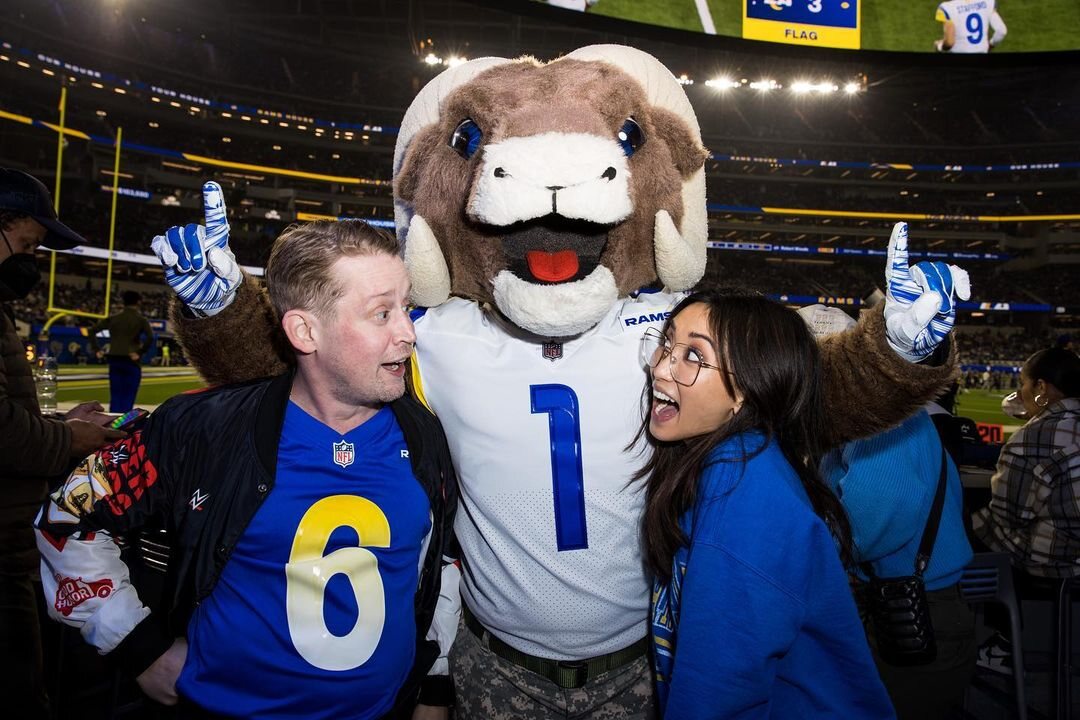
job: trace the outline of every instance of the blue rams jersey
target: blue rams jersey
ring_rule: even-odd
[[[402,432],[388,406],[343,437],[290,402],[286,411],[279,450],[275,486],[236,545],[212,593],[198,607],[188,627],[189,653],[178,683],[179,692],[212,712],[247,718],[376,718],[389,710],[413,663],[416,638],[414,602],[422,553],[431,529],[429,501],[413,474]]]

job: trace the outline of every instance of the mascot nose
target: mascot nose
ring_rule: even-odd
[[[616,177],[616,171],[614,167],[608,167],[601,176],[603,179],[612,180]]]

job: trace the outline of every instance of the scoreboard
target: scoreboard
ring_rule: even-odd
[[[743,0],[742,38],[808,46],[859,49],[861,45],[860,38],[860,13],[859,0]]]

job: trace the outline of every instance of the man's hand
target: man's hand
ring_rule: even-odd
[[[967,300],[970,296],[970,282],[967,272],[956,266],[938,262],[921,262],[911,268],[908,264],[908,224],[900,222],[894,226],[890,240],[886,273],[886,300],[884,309],[887,339],[893,350],[909,361],[916,362],[927,357],[950,332],[955,322],[955,299]]]
[[[131,352],[130,354],[129,352],[129,358],[134,362],[138,363],[141,357],[139,353],[135,352]]]
[[[65,421],[71,431],[70,457],[81,459],[110,442],[127,437],[127,433],[106,428],[94,422],[78,419],[69,419]]]
[[[221,187],[215,182],[206,182],[203,187],[205,226],[194,224],[170,227],[165,234],[154,237],[151,246],[164,269],[166,281],[189,308],[204,315],[214,315],[229,305],[242,278],[238,265],[228,244],[229,228]]]
[[[79,419],[104,424],[103,420],[107,420],[108,416],[104,414],[104,408],[99,401],[90,401],[81,403],[70,410],[64,416],[65,420]]]
[[[449,716],[449,708],[441,706],[421,705],[415,707],[411,720],[448,720]]]
[[[185,662],[188,649],[186,638],[176,638],[170,648],[156,660],[141,674],[135,679],[143,692],[151,699],[161,704],[170,706],[178,704],[178,697],[176,691],[176,683]]]

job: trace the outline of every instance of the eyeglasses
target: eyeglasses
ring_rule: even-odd
[[[669,360],[672,379],[677,383],[684,386],[690,386],[695,383],[702,367],[713,370],[722,371],[720,367],[702,361],[694,348],[682,343],[671,344],[665,336],[657,330],[649,328],[642,337],[640,347],[640,358],[643,364],[653,369],[665,358]]]

